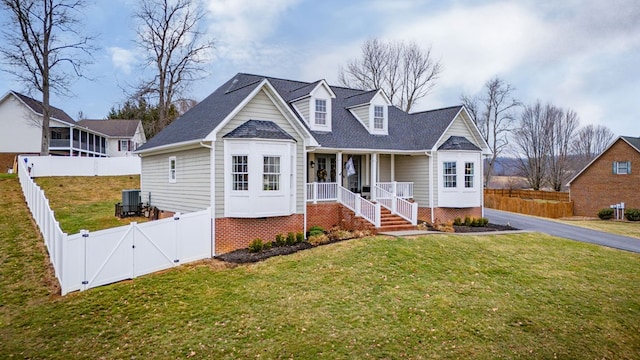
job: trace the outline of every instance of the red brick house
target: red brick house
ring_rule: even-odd
[[[624,202],[626,208],[640,208],[640,138],[624,136],[620,136],[606,149],[573,178],[569,181],[570,195],[570,200],[574,202],[574,215],[583,216],[596,216],[600,209],[609,207],[614,204]]]

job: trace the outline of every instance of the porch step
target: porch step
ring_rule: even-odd
[[[410,230],[415,230],[416,226],[413,225],[409,222],[401,217],[397,215],[391,214],[391,211],[383,207],[381,209],[381,226],[375,230],[379,232],[395,231]]]

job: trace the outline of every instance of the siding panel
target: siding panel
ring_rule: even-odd
[[[144,204],[148,202],[162,210],[177,212],[191,212],[205,209],[210,206],[210,150],[206,148],[188,150],[167,154],[155,155],[143,157],[141,183],[141,197]],[[176,157],[176,183],[169,183],[169,159],[172,155]]]
[[[395,155],[395,173],[396,181],[401,182],[414,182],[414,199],[420,207],[429,207],[429,158],[425,155],[412,156],[406,155]]]

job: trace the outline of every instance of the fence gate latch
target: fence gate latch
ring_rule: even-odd
[[[179,261],[179,259],[177,259],[173,260],[174,263],[178,263]]]
[[[82,281],[83,286],[84,285],[87,285],[89,283],[87,282],[89,281],[86,280]]]

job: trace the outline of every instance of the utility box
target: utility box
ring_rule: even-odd
[[[120,217],[131,216],[140,216],[142,212],[142,205],[140,197],[140,192],[139,188],[134,190],[122,190],[122,200],[121,204]]]

